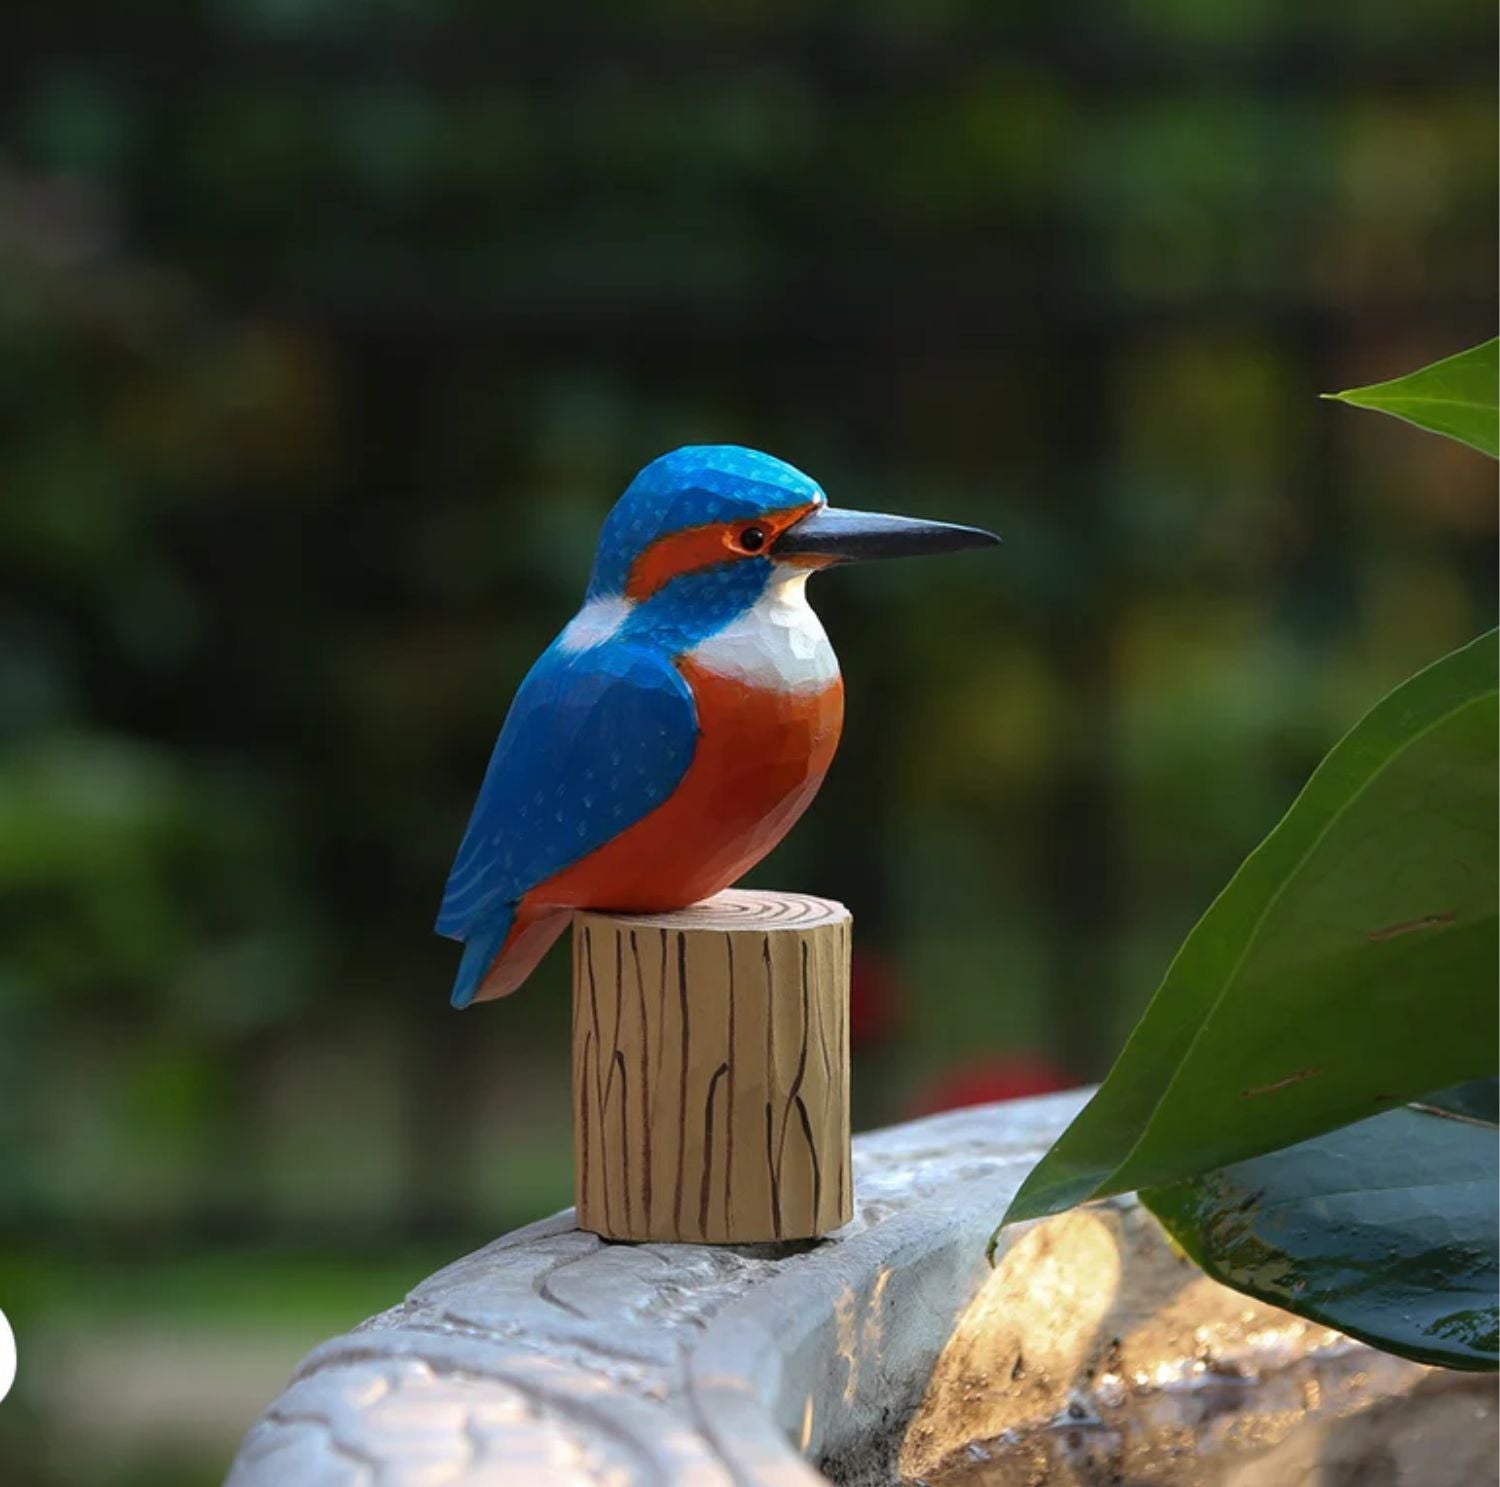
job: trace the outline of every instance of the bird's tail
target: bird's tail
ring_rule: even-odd
[[[523,983],[571,921],[571,912],[566,909],[536,909],[524,904],[506,906],[490,923],[473,931],[467,940],[451,996],[452,1006],[462,1009],[476,1002],[507,996]]]
[[[467,939],[450,998],[452,1007],[463,1009],[472,1003],[493,963],[501,953],[515,923],[516,906],[507,906],[500,917],[476,931]]]

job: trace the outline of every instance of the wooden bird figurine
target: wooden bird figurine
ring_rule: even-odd
[[[638,474],[605,520],[584,605],[525,677],[503,725],[448,881],[436,930],[466,944],[451,997],[455,1007],[506,995],[520,986],[580,908],[654,913],[683,908],[734,884],[781,840],[816,795],[837,748],[843,721],[843,688],[837,658],[804,590],[811,572],[842,561],[946,552],[992,544],[999,539],[977,528],[830,508],[817,483],[780,459],[739,446],[689,446],[655,459]]]

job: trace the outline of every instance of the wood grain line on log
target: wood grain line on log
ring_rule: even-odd
[[[581,997],[579,991],[580,968],[574,955],[571,1019],[571,1052],[570,1073],[575,1111],[576,1137],[578,1146],[574,1177],[575,1203],[581,1212],[586,1203],[585,1190],[588,1165],[588,1120],[582,1072],[587,1056],[587,1039],[580,1037],[581,1013]]]
[[[767,1015],[766,1046],[766,1065],[769,1075],[774,1078],[776,1065],[775,1030],[774,1010],[775,1006],[772,952],[770,936],[766,934],[763,938],[763,960]]]
[[[821,998],[817,1004],[817,1032],[819,1049],[826,1083],[830,1089],[834,1083],[832,1065],[826,1034]]]
[[[809,989],[807,962],[807,946],[803,944],[801,958],[801,1008],[802,1014],[798,1064],[783,1108],[777,1153],[778,1178],[784,1168],[785,1148],[792,1107],[799,1094],[805,1077],[808,1053]]]
[[[678,1239],[682,1238],[682,1208],[685,1173],[687,1088],[690,1035],[686,964],[686,936],[680,931],[677,940],[678,984],[681,1025],[681,1075],[679,1096],[678,1145],[674,1201],[674,1226]]]
[[[588,1203],[590,1175],[590,1125],[589,1102],[586,1074],[593,1030],[588,1030],[584,1037],[580,1067],[580,1073],[582,1086],[579,1104],[581,1131],[581,1170],[580,1191],[577,1199],[580,1209]]]
[[[773,1139],[774,1121],[772,1101],[768,1099],[765,1104],[765,1120],[766,1154],[769,1177],[774,1237],[778,1240],[784,1238],[780,1198],[780,1183],[773,1152],[774,1143]]]
[[[632,1212],[633,1201],[630,1174],[628,1129],[629,1125],[629,1108],[624,1056],[620,1045],[623,1034],[624,974],[623,957],[624,939],[617,931],[614,936],[615,952],[615,1017],[608,1077],[606,1081],[605,1100],[607,1105],[617,1071],[619,1075],[621,1119],[619,1123],[622,1177],[626,1231],[631,1232],[634,1228]],[[600,1118],[607,1119],[607,1109]]]
[[[834,1143],[841,1146],[837,1136],[838,1078],[828,1051],[828,1018],[820,995],[812,1005],[817,1017],[817,1051],[823,1063],[823,1103],[819,1127],[825,1134],[834,1130]],[[822,1218],[823,1204],[822,1162],[814,1150],[811,1123],[804,1106],[802,1110],[802,1131],[807,1137],[808,1160],[813,1164],[813,1212]],[[825,956],[819,951],[817,958],[817,974],[822,978]],[[834,966],[828,966],[828,975],[837,975]]]
[[[821,1214],[821,1174],[819,1157],[806,1104],[800,1095],[795,1098],[795,1105],[798,1112],[808,1151],[810,1161],[812,1178],[812,1213],[816,1216]]]
[[[705,1103],[704,1168],[700,1187],[699,1220],[700,1237],[706,1240],[708,1236],[708,1218],[713,1166],[713,1138],[715,1101],[720,1080],[728,1073],[730,1065],[726,1062],[719,1065],[710,1080]]]
[[[733,1207],[734,1173],[735,1113],[737,1109],[735,1079],[736,1030],[736,992],[734,942],[732,937],[726,936],[728,1017],[726,1062],[728,1115],[726,1123],[726,1151],[724,1193],[724,1224],[726,1234],[732,1234],[735,1230]]]
[[[632,1211],[632,1190],[630,1178],[630,1143],[622,1122],[622,1138],[620,1144],[623,1188],[624,1192],[626,1232],[634,1231]],[[616,1048],[612,1060],[613,1068],[618,1070],[620,1083],[621,1104],[622,1110],[628,1110],[627,1083],[624,1055],[620,1049]]]
[[[602,1033],[597,992],[597,985],[591,929],[584,927],[584,956],[588,974],[593,1037],[593,1080],[597,1102],[596,1110],[603,1151],[607,1154],[608,1147],[605,1084],[602,1072]],[[605,1225],[612,1227],[609,1187],[610,1164],[606,1157],[601,1162],[601,1182]]]
[[[630,933],[630,942],[637,983],[640,1033],[641,1094],[640,1098],[642,1129],[648,1133],[648,1139],[643,1143],[642,1158],[643,1218],[647,1226],[651,1224],[653,1179],[652,1164],[652,1142],[649,1138],[655,1103],[650,1080],[650,1052],[646,998],[637,933],[633,928]]]
[[[771,940],[768,934],[763,937],[763,960],[767,1011],[766,1064],[768,1081],[773,1088],[776,1076],[775,1005]],[[766,1105],[766,1152],[770,1183],[774,1234],[777,1239],[783,1238],[783,1230],[779,1166],[774,1157],[773,1142],[774,1118],[772,1101],[768,1099]]]
[[[605,1096],[607,1101],[612,1090],[616,1064],[614,1055],[620,1051],[620,1040],[622,1028],[623,978],[623,941],[618,933],[614,936],[615,956],[615,1017],[609,1064],[609,1072],[606,1082]]]
[[[659,1006],[664,1014],[667,1005],[667,989],[669,960],[668,949],[668,931],[663,927],[660,931],[660,987]],[[665,1067],[664,1059],[666,1019],[663,1015],[658,1025],[656,1051],[656,1066],[660,1080]]]
[[[848,1018],[849,1014],[848,998],[841,998],[837,1005],[837,1044],[841,1078],[840,1098],[845,1112],[849,1109],[851,1094],[849,1086],[850,1058]],[[852,1212],[852,1200],[848,1188],[848,1171],[849,1153],[844,1142],[839,1142],[838,1188],[837,1199],[841,1216]],[[847,921],[840,929],[840,959],[838,974],[848,984],[852,984],[852,952],[850,927]]]

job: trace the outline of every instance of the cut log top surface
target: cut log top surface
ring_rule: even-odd
[[[580,919],[599,920],[630,927],[689,931],[754,932],[813,929],[819,926],[851,922],[850,910],[838,902],[810,895],[749,889],[730,889],[691,907],[669,913],[629,915],[590,911],[579,914]]]

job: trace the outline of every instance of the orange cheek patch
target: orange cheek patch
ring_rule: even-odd
[[[632,568],[627,586],[627,597],[637,600],[647,597],[679,574],[724,561],[733,556],[732,535],[744,523],[730,524],[717,523],[683,530],[659,539],[638,557]]]
[[[671,580],[689,572],[746,555],[736,544],[736,535],[750,525],[762,527],[768,535],[762,554],[768,552],[780,535],[813,509],[817,503],[807,503],[798,507],[753,518],[743,518],[730,523],[713,523],[685,529],[658,539],[637,558],[631,570],[626,589],[627,596],[635,601],[647,598]]]

